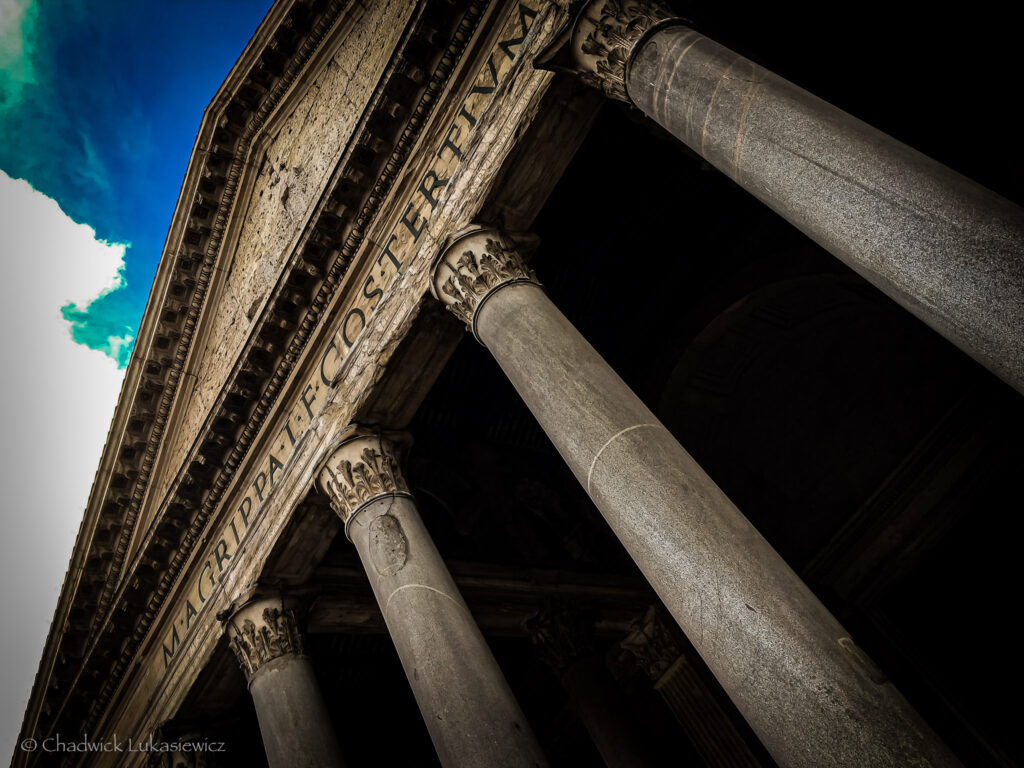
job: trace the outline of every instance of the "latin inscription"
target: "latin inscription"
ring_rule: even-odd
[[[163,669],[168,667],[238,549],[266,499],[285,474],[295,446],[319,412],[334,376],[372,317],[384,292],[392,286],[418,249],[418,242],[464,152],[466,141],[499,84],[506,75],[538,12],[541,0],[521,0],[501,31],[498,41],[478,73],[466,98],[433,154],[433,161],[404,207],[397,223],[371,262],[367,273],[360,276],[359,288],[340,324],[320,358],[314,371],[291,406],[271,445],[240,491],[242,498],[234,500],[232,514],[212,545],[162,641]]]

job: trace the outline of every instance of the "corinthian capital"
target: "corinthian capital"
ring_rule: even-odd
[[[244,605],[227,618],[230,645],[247,679],[251,680],[263,665],[272,660],[288,654],[301,655],[303,651],[302,642],[293,611],[284,608],[280,598],[268,598],[253,601]]]
[[[345,523],[347,533],[350,522],[358,511],[370,502],[382,496],[411,495],[400,467],[398,448],[401,438],[396,436],[386,437],[377,432],[354,426],[324,465],[318,476],[319,484],[330,500],[332,507]]]
[[[632,631],[620,644],[621,648],[634,656],[638,664],[647,674],[652,681],[657,682],[679,658],[683,654],[683,650],[676,636],[677,631],[664,614],[652,606],[640,621],[634,624]]]
[[[538,59],[537,64],[543,68],[575,72],[588,84],[603,91],[609,97],[631,103],[625,85],[630,61],[648,34],[659,27],[674,23],[683,24],[687,23],[656,0],[588,0],[556,41]]]
[[[432,289],[435,296],[445,303],[448,309],[465,323],[479,340],[476,330],[476,316],[486,299],[503,286],[514,283],[528,282],[539,285],[535,274],[526,267],[520,252],[520,246],[511,236],[496,229],[473,225],[448,236],[432,261]]]
[[[529,632],[531,642],[537,652],[540,659],[545,663],[560,677],[579,661],[595,655],[594,634],[593,622],[578,609],[569,604],[557,602],[548,602],[535,615],[524,622],[525,629]]]

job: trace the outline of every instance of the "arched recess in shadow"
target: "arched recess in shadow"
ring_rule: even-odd
[[[925,433],[956,401],[965,366],[942,340],[853,275],[828,273],[790,277],[754,289],[713,318],[681,353],[660,396],[659,417],[793,567],[799,570],[865,501]]]

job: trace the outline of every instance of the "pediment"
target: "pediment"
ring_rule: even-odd
[[[277,4],[269,14],[204,115],[72,561],[73,580],[66,581],[24,726],[36,732],[65,724],[72,730],[87,726],[109,700],[232,479],[361,245],[366,228],[396,182],[419,133],[485,12],[486,2],[429,2],[412,9],[389,3],[390,12],[405,14],[382,26],[363,5],[332,1]],[[377,44],[374,78],[366,74],[362,95],[341,94],[350,109],[347,131],[320,130],[300,113],[323,110],[325,83],[353,77],[338,60],[359,61],[345,46],[345,37],[383,26],[397,30],[384,46]],[[269,218],[275,231],[262,231]],[[83,690],[100,691],[86,700]]]

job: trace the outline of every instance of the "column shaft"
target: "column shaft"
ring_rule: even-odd
[[[285,608],[280,597],[253,599],[222,619],[227,622],[231,646],[248,681],[267,755],[269,768],[341,768],[344,764],[331,721],[309,659],[303,653],[303,645],[293,612]]]
[[[546,765],[546,761],[504,677],[424,525],[400,469],[398,454],[408,436],[388,436],[353,425],[321,469],[318,481],[345,524],[345,532],[357,550],[442,764],[448,768],[490,767],[523,768]]]
[[[331,722],[309,659],[290,654],[270,661],[259,670],[249,684],[270,768],[321,768],[343,765]]]
[[[1024,210],[1012,203],[683,25],[656,28],[641,44],[629,63],[625,85],[630,100],[670,132],[888,295],[1020,391],[1024,392]]]
[[[595,638],[593,619],[570,603],[547,600],[539,612],[524,623],[540,659],[554,672],[580,720],[608,768],[652,768],[660,763],[634,714],[628,706],[599,653]]]
[[[512,281],[490,291],[474,315],[477,332],[614,531],[775,759],[786,767],[952,765],[958,763],[891,684],[884,679],[825,608],[663,426],[548,299],[536,284]],[[487,242],[490,249],[479,261],[489,265],[502,244]],[[468,250],[459,267],[471,264]],[[441,290],[454,289],[457,279]]]
[[[421,520],[414,501],[409,496],[385,496],[370,502],[357,512],[347,529],[363,564],[440,759],[443,766],[518,767],[547,765],[544,757],[504,677]]]
[[[593,656],[576,662],[561,675],[560,681],[581,721],[586,729],[608,768],[652,768],[660,763],[638,730],[633,715],[624,702],[622,692],[616,689],[614,681],[599,658]]]
[[[692,652],[684,649],[674,624],[670,626],[668,617],[662,617],[660,611],[652,607],[620,645],[622,649],[633,656],[637,664],[646,672],[654,687],[686,733],[697,752],[710,768],[760,768],[761,762],[752,752],[695,668],[692,660]]]

